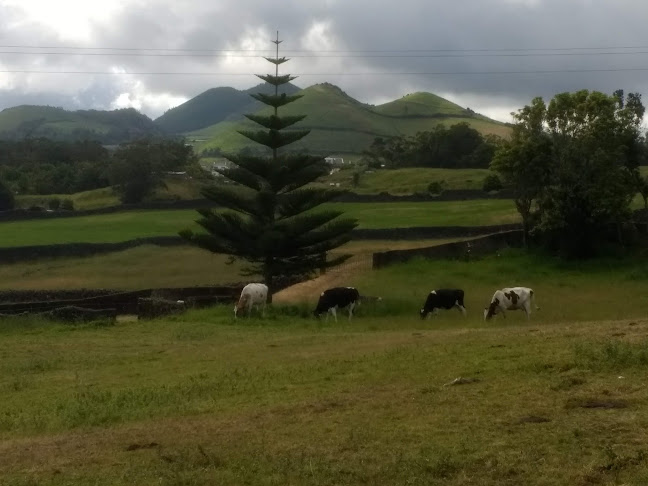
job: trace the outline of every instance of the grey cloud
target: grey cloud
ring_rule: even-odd
[[[330,81],[363,102],[397,98],[411,91],[446,93],[463,98],[513,106],[522,106],[536,96],[550,97],[559,92],[587,88],[610,93],[617,88],[646,93],[648,85],[642,72],[623,69],[644,67],[648,54],[538,56],[534,51],[511,51],[509,56],[496,55],[495,49],[523,49],[584,47],[641,46],[648,5],[642,0],[611,2],[600,0],[537,0],[464,0],[460,2],[409,0],[378,6],[373,0],[337,1],[285,1],[280,6],[261,0],[221,0],[211,5],[200,2],[184,2],[181,8],[168,1],[135,2],[108,23],[96,24],[89,46],[173,49],[220,49],[237,44],[245,33],[263,29],[269,36],[279,29],[285,51],[305,48],[299,43],[315,22],[326,22],[337,50],[374,51],[374,57],[351,57],[307,58],[294,51],[291,62],[281,67],[288,72],[303,73],[296,83],[303,87],[319,82]],[[90,105],[83,108],[106,108],[121,93],[133,88],[134,78],[118,75],[63,77],[52,75],[48,94],[37,84],[2,91],[0,80],[0,109],[28,99],[50,99],[63,106],[62,100],[69,98],[66,106]],[[39,61],[41,69],[103,71],[118,68],[131,72],[230,72],[234,70],[220,58],[194,56],[170,57],[119,56],[43,56]],[[251,73],[247,76],[137,75],[143,92],[190,98],[213,86],[250,87],[259,81],[251,74],[257,71],[255,60],[241,60],[236,70]],[[59,45],[56,32],[31,28],[0,34],[0,42],[13,45],[37,41],[45,45]],[[24,58],[0,55],[0,64],[6,69],[27,64]],[[0,8],[0,26],[4,27],[16,20],[16,11]],[[77,88],[74,94],[57,94],[56,85],[64,82]],[[429,54],[447,57],[405,57],[421,50],[448,50]],[[389,50],[405,51],[397,57],[385,57]],[[470,56],[466,49],[491,49]],[[523,71],[561,71],[552,73],[519,74]],[[153,115],[153,108],[147,104],[142,109]],[[402,75],[397,73],[456,73]],[[565,55],[575,51],[554,51]]]

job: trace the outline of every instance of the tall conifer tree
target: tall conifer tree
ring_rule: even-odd
[[[201,234],[182,230],[181,235],[193,243],[212,252],[227,254],[234,260],[240,259],[248,262],[243,271],[245,275],[262,275],[270,290],[269,301],[275,288],[275,276],[284,275],[309,274],[319,268],[337,266],[351,256],[341,255],[327,259],[327,253],[349,241],[351,231],[357,224],[356,219],[340,219],[342,211],[328,210],[312,210],[340,195],[340,191],[306,186],[329,171],[323,157],[289,152],[284,147],[305,137],[310,130],[284,130],[305,118],[305,116],[279,116],[279,108],[298,99],[301,95],[288,96],[278,88],[296,78],[290,75],[279,75],[279,66],[289,60],[279,56],[279,39],[277,33],[275,58],[264,58],[275,66],[275,74],[256,75],[276,88],[273,95],[259,93],[251,96],[273,109],[272,115],[244,115],[265,129],[256,131],[245,130],[238,133],[267,148],[262,155],[241,152],[226,157],[233,165],[217,171],[239,186],[230,188],[211,187],[203,191],[204,196],[227,210],[198,210],[202,217],[196,222],[207,231]]]

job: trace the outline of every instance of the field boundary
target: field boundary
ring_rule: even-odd
[[[404,263],[414,258],[459,259],[468,260],[477,256],[492,253],[504,248],[515,247],[522,247],[523,235],[522,230],[510,230],[484,236],[467,241],[455,242],[434,246],[403,250],[395,250],[373,253],[372,269],[376,269],[397,263]]]
[[[142,210],[168,210],[201,209],[219,207],[216,204],[206,199],[193,199],[189,200],[157,201],[143,203],[112,206],[100,208],[68,211],[64,210],[51,211],[43,210],[16,209],[4,211],[0,211],[0,222],[21,221],[25,220],[79,217]],[[399,196],[386,193],[374,194],[360,194],[349,192],[342,194],[331,202],[356,202],[360,203],[395,202],[438,202],[489,199],[513,199],[512,192],[504,190],[490,193],[477,189],[451,189],[436,195],[432,195],[420,193]]]

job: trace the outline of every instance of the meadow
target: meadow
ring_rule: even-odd
[[[154,245],[143,245],[131,249],[88,257],[43,258],[34,261],[15,263],[6,263],[0,266],[0,289],[12,290],[51,289],[80,289],[87,288],[132,290],[152,288],[201,286],[230,284],[257,278],[253,276],[244,277],[240,275],[241,263],[228,264],[228,257],[220,254],[214,254],[196,247],[185,246],[162,247]],[[375,240],[354,240],[337,249],[333,253],[350,253],[355,255],[349,264],[355,267],[358,261],[364,262],[364,267],[370,266],[371,253],[385,250],[414,248],[442,244],[457,239],[429,239],[425,240],[397,241]],[[345,266],[335,271],[345,272]]]
[[[362,306],[353,321],[318,321],[306,316],[312,302],[273,307],[265,318],[233,319],[229,305],[151,321],[121,322],[114,326],[67,325],[17,318],[2,320],[0,346],[0,484],[15,486],[40,484],[63,485],[343,484],[538,485],[646,484],[647,480],[648,391],[644,385],[647,365],[648,262],[644,256],[571,264],[513,251],[475,261],[420,261],[348,276],[363,292],[385,297],[377,306]],[[480,313],[495,287],[522,283],[535,288],[540,308],[528,323],[520,311],[484,324]],[[468,318],[453,310],[422,322],[416,313],[429,289],[441,285],[461,286],[466,290]]]
[[[142,237],[175,235],[184,228],[200,229],[192,223],[200,216],[195,210],[141,210],[87,216],[6,222],[0,223],[0,247],[36,245],[77,242],[118,242]],[[331,203],[323,205],[322,209],[330,208],[344,211],[345,215],[359,220],[359,228],[399,228],[413,226],[435,226],[455,225],[466,226],[492,225],[518,222],[519,218],[512,202],[505,200],[475,200],[471,201],[397,203]]]

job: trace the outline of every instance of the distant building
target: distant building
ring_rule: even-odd
[[[333,165],[344,165],[345,163],[343,158],[341,157],[325,157],[325,162],[330,164]]]

